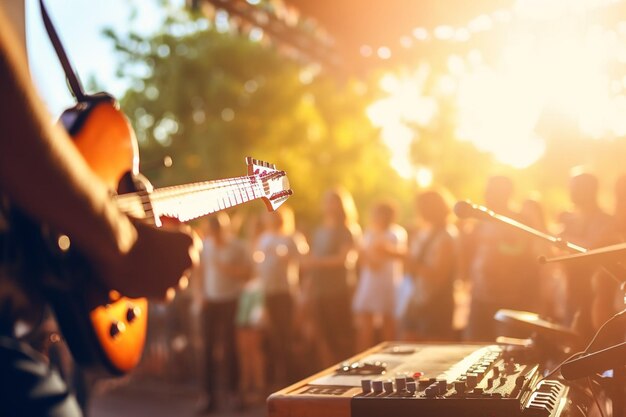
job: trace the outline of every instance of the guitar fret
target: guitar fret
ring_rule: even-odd
[[[217,180],[185,185],[168,187],[155,190],[149,195],[136,193],[120,196],[119,201],[120,207],[123,211],[131,213],[135,216],[157,218],[161,216],[175,217],[182,221],[190,220],[208,214],[233,207],[253,200],[266,197],[262,179],[256,174],[228,179]]]

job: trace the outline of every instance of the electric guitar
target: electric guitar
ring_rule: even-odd
[[[0,227],[0,240],[2,251],[0,274],[20,277],[14,283],[21,294],[26,293],[31,305],[40,306],[45,300],[52,306],[60,328],[76,361],[83,367],[116,375],[127,373],[137,365],[141,357],[145,341],[148,309],[146,299],[131,299],[107,288],[100,282],[86,259],[72,246],[70,238],[32,220],[18,209],[13,208],[0,199],[0,225],[4,216],[8,219],[8,228]],[[286,174],[270,164],[247,157],[247,176],[154,189],[139,172],[138,144],[130,124],[113,97],[107,94],[86,95],[78,77],[69,61],[44,5],[40,0],[40,5],[44,24],[62,65],[72,93],[78,104],[62,113],[60,120],[83,157],[95,174],[108,186],[119,208],[131,216],[160,226],[161,217],[175,218],[183,222],[257,199],[262,199],[269,210],[275,210],[292,194]],[[4,310],[8,305],[0,305]]]
[[[76,361],[83,367],[113,375],[125,374],[137,365],[141,357],[145,341],[148,309],[146,299],[131,299],[105,287],[100,283],[84,257],[72,247],[69,237],[55,232],[30,220],[13,208],[9,217],[11,234],[24,253],[20,275],[30,289],[36,289],[39,298],[49,302],[53,309],[62,333]],[[62,114],[60,120],[72,137],[77,148],[94,173],[115,193],[113,197],[119,208],[130,216],[160,226],[161,218],[174,218],[184,222],[257,199],[263,200],[270,211],[277,209],[292,193],[286,174],[269,163],[246,157],[247,172],[245,176],[154,189],[139,172],[137,143],[131,126],[113,98],[103,93],[87,98]]]

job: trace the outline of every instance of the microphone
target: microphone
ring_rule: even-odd
[[[543,232],[533,228],[509,217],[497,213],[484,206],[474,204],[469,201],[460,201],[455,204],[454,209],[455,214],[461,219],[471,218],[483,220],[495,220],[516,230],[525,233],[534,237],[543,239],[561,248],[583,253],[588,251],[586,249]],[[549,261],[547,259],[542,262],[545,263]]]
[[[456,216],[462,219],[472,218],[481,219],[485,219],[494,217],[494,212],[483,206],[478,205],[466,200],[467,201],[458,201],[454,206],[453,210]]]

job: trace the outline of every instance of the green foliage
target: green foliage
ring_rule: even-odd
[[[366,116],[365,109],[371,98],[361,84],[351,81],[341,81],[321,75],[311,78],[312,69],[296,63],[278,54],[275,49],[234,33],[219,33],[203,20],[185,14],[169,17],[161,32],[145,38],[133,33],[121,36],[109,30],[105,32],[120,55],[119,75],[130,80],[132,87],[121,100],[121,105],[133,124],[140,144],[143,172],[158,186],[243,175],[245,171],[244,156],[248,155],[274,163],[287,172],[295,195],[289,200],[299,218],[309,224],[316,220],[321,196],[328,187],[341,184],[352,192],[362,209],[381,196],[402,197],[408,187],[389,166],[388,152]],[[160,162],[166,155],[173,159],[172,168],[164,168]]]
[[[400,203],[403,223],[408,223],[413,215],[412,201],[418,187],[414,181],[401,178],[390,166],[390,153],[366,115],[366,107],[380,94],[363,80],[339,79],[286,58],[273,47],[254,41],[234,30],[218,31],[212,22],[184,11],[170,11],[161,31],[148,36],[131,33],[120,35],[108,29],[105,33],[119,53],[119,76],[129,80],[131,87],[120,101],[135,128],[140,145],[143,172],[158,186],[244,175],[244,157],[248,155],[274,163],[287,172],[295,195],[289,200],[305,230],[317,220],[321,196],[331,186],[342,185],[352,192],[363,218],[374,200],[392,197]],[[412,126],[416,136],[410,154],[413,164],[431,169],[435,183],[448,189],[459,199],[469,198],[481,203],[485,180],[492,174],[509,174],[517,184],[519,201],[535,190],[543,194],[551,215],[567,207],[567,181],[569,168],[584,163],[602,178],[605,189],[620,173],[626,140],[597,141],[566,133],[560,128],[547,134],[547,151],[540,161],[525,170],[518,170],[496,163],[490,155],[479,151],[471,143],[458,140],[456,133],[457,118],[454,98],[438,95],[435,76],[446,69],[435,64],[423,95],[437,97],[438,113],[428,126]],[[168,155],[174,162],[171,168],[165,168],[161,162]],[[258,212],[263,210],[259,203],[243,207]]]

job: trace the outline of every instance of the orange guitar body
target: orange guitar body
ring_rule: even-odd
[[[86,368],[103,368],[108,373],[120,375],[129,372],[139,363],[144,347],[148,317],[147,300],[126,298],[111,290],[105,295],[108,299],[103,303],[102,287],[86,284],[84,297],[86,312],[83,318],[72,316],[71,320],[88,320],[88,322],[69,329],[63,325],[68,320],[59,320],[66,338],[71,338],[70,334],[82,328],[76,338],[82,339],[69,344],[78,361]],[[118,190],[118,186],[123,179],[138,174],[138,166],[139,160],[137,142],[132,127],[114,100],[106,97],[93,102],[82,103],[64,113],[61,119],[78,149],[93,171],[114,192]],[[86,276],[86,280],[95,280],[96,276],[90,277]]]
[[[284,171],[279,171],[272,164],[247,157],[248,176],[181,185],[154,190],[139,173],[138,166],[139,162],[137,140],[127,118],[121,113],[115,100],[106,93],[88,97],[61,115],[61,123],[72,137],[77,148],[95,174],[109,187],[120,208],[130,215],[160,225],[161,216],[170,216],[178,220],[186,221],[256,199],[262,199],[270,210],[276,210],[292,193]],[[132,370],[140,361],[146,337],[148,305],[146,298],[131,299],[104,285],[98,273],[81,253],[70,246],[69,238],[51,233],[47,228],[27,220],[19,222],[24,236],[43,235],[46,239],[29,239],[24,245],[30,253],[37,251],[44,254],[41,270],[26,275],[34,276],[31,287],[40,288],[42,294],[51,304],[60,327],[75,360],[84,368],[114,375],[122,375]]]

